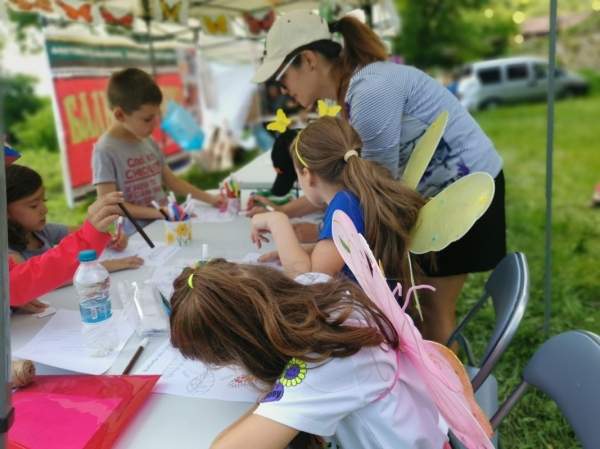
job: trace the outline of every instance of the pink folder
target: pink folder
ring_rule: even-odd
[[[15,408],[15,420],[9,432],[9,449],[109,449],[151,392],[160,376],[38,376],[31,386],[18,390],[13,396],[13,404]]]

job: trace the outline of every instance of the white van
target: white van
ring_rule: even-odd
[[[548,82],[548,65],[546,60],[538,57],[523,56],[506,58],[477,62],[467,65],[463,70],[458,84],[457,95],[463,105],[470,110],[484,109],[506,103],[546,98]],[[588,84],[582,77],[557,67],[555,81],[555,92],[558,97],[587,94]]]

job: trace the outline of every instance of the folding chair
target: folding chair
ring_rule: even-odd
[[[462,320],[448,340],[448,345],[455,341],[459,342],[467,357],[468,363],[465,367],[471,380],[477,402],[488,417],[493,415],[498,410],[498,384],[491,372],[513,338],[525,312],[529,296],[529,278],[527,262],[524,254],[518,252],[506,255],[492,272],[485,285],[483,295]],[[483,356],[477,365],[468,340],[462,333],[463,329],[488,300],[491,297],[495,312],[496,320],[494,329]],[[495,446],[499,447],[497,433],[492,440]]]
[[[525,311],[529,296],[529,278],[527,262],[524,254],[518,252],[506,255],[492,272],[485,285],[483,295],[462,320],[448,340],[448,345],[455,341],[459,342],[466,354],[468,362],[467,370],[471,376],[473,389],[477,391],[488,377],[501,356],[509,345],[520,323]],[[488,300],[491,297],[496,316],[496,321],[494,329],[483,356],[477,365],[469,343],[462,333],[463,329]]]
[[[563,333],[551,338],[540,347],[527,364],[523,373],[523,380],[500,407],[491,420],[492,427],[496,429],[509,412],[525,393],[529,386],[533,386],[548,395],[558,406],[584,449],[600,449],[600,427],[599,423],[600,409],[600,336],[586,331],[577,330]]]
[[[600,427],[597,420],[600,415],[600,346],[600,337],[590,332],[578,330],[563,333],[553,337],[547,341],[537,350],[524,369],[522,381],[499,408],[490,421],[493,429],[496,430],[503,420],[524,395],[529,386],[533,386],[545,393],[557,404],[584,449],[600,449]],[[455,449],[465,449],[463,445],[450,433],[451,446]]]

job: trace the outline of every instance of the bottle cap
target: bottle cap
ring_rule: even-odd
[[[97,259],[97,254],[95,250],[91,249],[87,250],[84,250],[79,253],[79,257],[78,258],[80,262],[88,262],[93,261]]]

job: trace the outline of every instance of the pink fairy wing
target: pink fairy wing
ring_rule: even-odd
[[[359,234],[350,218],[343,211],[335,211],[333,218],[333,239],[338,251],[366,294],[392,322],[400,338],[399,357],[408,357],[422,377],[414,381],[424,382],[438,409],[456,436],[470,449],[494,449],[489,437],[492,428],[472,397],[472,391],[469,380],[464,381],[455,366],[458,360],[451,362],[446,354],[438,348],[437,344],[423,339],[411,319],[397,303],[376,260],[363,236]]]

